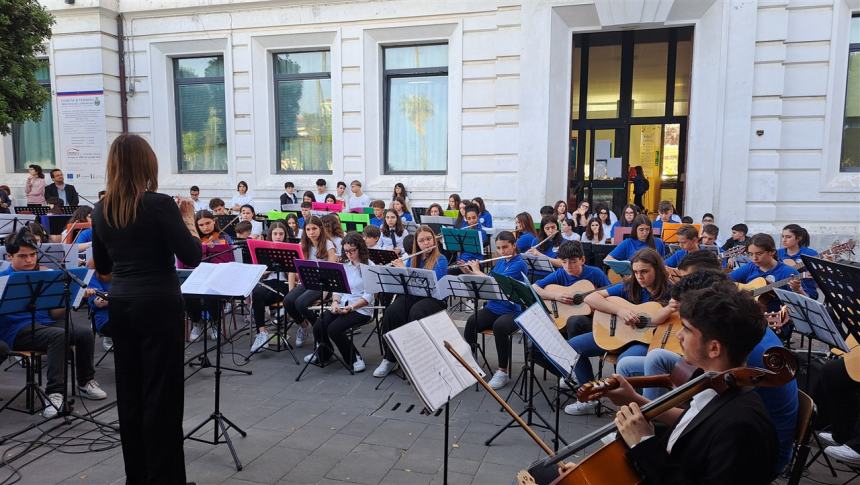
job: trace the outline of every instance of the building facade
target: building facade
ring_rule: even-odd
[[[373,1],[113,0],[42,0],[56,18],[42,79],[54,94],[42,122],[25,124],[3,140],[1,175],[20,201],[28,163],[61,167],[87,197],[102,189],[106,145],[125,129],[149,139],[160,160],[160,191],[185,194],[192,184],[201,187],[201,197],[231,197],[239,180],[247,181],[259,209],[274,208],[287,179],[301,190],[313,188],[316,178],[326,178],[332,192],[336,181],[362,180],[366,193],[388,200],[395,182],[404,182],[415,205],[446,201],[449,193],[482,197],[502,227],[520,210],[533,213],[557,200],[604,202],[618,209],[631,198],[629,179],[638,165],[651,186],[643,201],[652,211],[660,199],[672,199],[682,212],[696,219],[712,211],[723,229],[743,220],[755,231],[775,232],[794,221],[821,235],[854,237],[860,230],[860,0],[377,0]]]

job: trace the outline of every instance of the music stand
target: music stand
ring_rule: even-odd
[[[345,232],[355,231],[361,233],[366,226],[370,224],[370,216],[363,213],[342,212],[337,214],[341,223],[341,225]]]
[[[605,259],[618,245],[612,244],[598,244],[592,246],[592,260],[591,265],[596,267],[601,268]]]
[[[81,206],[77,205],[64,205],[63,207],[62,205],[63,214],[70,215],[74,214],[74,212]]]
[[[225,233],[231,236],[231,238],[236,238],[235,227],[235,223],[239,220],[238,216],[222,214],[214,216],[216,220],[218,228],[220,229],[220,232]]]
[[[422,215],[420,218],[420,222],[422,225],[426,225],[432,228],[436,234],[441,234],[441,229],[444,227],[452,227],[455,223],[456,219],[451,217],[443,216],[436,216]]]
[[[398,257],[395,251],[389,250],[377,249],[369,248],[369,260],[373,262],[379,266],[384,266],[388,265],[395,260],[399,258]]]
[[[537,255],[529,253],[522,253],[521,256],[523,260],[529,268],[528,277],[529,281],[533,281],[536,279],[536,275],[541,274],[547,274],[556,270],[552,265],[549,258],[543,254]]]
[[[250,240],[247,247],[251,250],[251,260],[253,264],[263,264],[280,279],[280,273],[296,273],[295,261],[303,258],[301,246],[296,244]],[[282,325],[282,321],[275,316],[276,332],[267,339],[266,344],[277,337],[277,345],[274,352],[288,351],[298,366],[299,362],[292,351],[292,346],[285,338],[288,327]],[[269,289],[276,293],[281,294],[270,287]],[[253,354],[245,358],[247,362]]]
[[[447,277],[448,286],[451,296],[469,299],[473,303],[474,315],[477,322],[480,300],[493,301],[493,300],[504,301],[508,301],[495,279],[486,275],[475,275],[463,274],[456,277]],[[492,373],[483,348],[480,348],[482,356],[489,372]]]
[[[32,222],[35,222],[36,216],[31,214],[16,214],[0,213],[0,234],[4,234],[6,238],[9,235],[15,234],[20,228],[27,225]]]
[[[44,243],[39,245],[40,254],[38,260],[38,264],[54,269],[60,269],[60,265],[70,268],[76,268],[80,266],[79,261],[79,255],[78,244]]]
[[[522,378],[526,388],[526,397],[519,396],[527,406],[519,413],[520,417],[526,415],[526,423],[530,426],[543,428],[553,433],[554,450],[558,450],[559,440],[567,444],[567,442],[560,438],[558,431],[559,423],[560,393],[556,391],[555,402],[556,418],[554,427],[541,415],[534,405],[535,384],[549,403],[549,399],[540,383],[538,382],[534,372],[535,359],[533,338],[523,330],[527,338],[525,342],[526,352],[525,351],[526,360],[506,399],[508,400],[516,388],[518,381]],[[536,296],[530,286],[524,284],[512,278],[496,273],[490,275],[496,280],[509,301],[519,305],[523,308],[530,308],[534,305],[540,305],[544,313],[548,318],[548,312],[542,300]],[[507,424],[491,436],[484,444],[488,446],[506,430],[518,426],[517,420],[512,418]],[[534,421],[534,417],[538,419],[539,423]],[[522,329],[522,324],[517,325]],[[553,358],[548,361],[554,362]],[[565,370],[562,374],[569,372]],[[530,346],[528,342],[533,342]]]
[[[343,264],[309,260],[295,260],[294,263],[302,285],[309,290],[319,291],[323,293],[323,297],[320,303],[320,315],[324,313],[325,299],[325,293],[350,293],[347,276]],[[326,366],[326,362],[313,363],[318,357],[321,346],[329,344],[317,342],[312,355],[294,380],[298,382],[310,364],[322,368]],[[334,349],[329,347],[332,356],[342,364],[350,373],[355,374],[351,365],[347,365],[341,356],[338,356]]]
[[[700,235],[702,232],[702,225],[698,223],[693,224],[675,223],[667,222],[662,224],[662,230],[660,236],[664,243],[678,243],[677,232],[682,226],[694,226]]]
[[[445,249],[452,252],[463,252],[475,254],[483,254],[483,240],[481,231],[473,229],[458,229],[450,227],[442,227],[440,231],[443,237]]]
[[[860,343],[860,316],[857,312],[857,292],[860,287],[860,267],[844,263],[828,261],[821,258],[801,255],[805,267],[811,274],[824,295],[826,300],[838,317],[840,322],[844,324],[849,334],[853,335],[856,340]]]
[[[18,206],[14,207],[15,214],[30,214],[40,216],[48,215],[50,208],[49,206]]]

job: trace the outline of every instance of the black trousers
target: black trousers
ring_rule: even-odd
[[[313,326],[313,332],[315,341],[318,345],[329,344],[319,349],[318,356],[321,362],[327,361],[331,356],[330,344],[334,343],[345,362],[349,364],[355,362],[360,355],[358,351],[347,336],[347,330],[366,324],[371,320],[371,316],[366,315],[356,312],[352,312],[345,314],[335,314],[327,310],[316,322]]]
[[[65,331],[63,321],[49,325],[41,325],[37,324],[33,332],[29,324],[17,334],[12,347],[16,350],[32,350],[45,351],[47,356],[47,368],[46,372],[47,380],[45,391],[48,394],[63,392],[63,385],[65,354]],[[94,378],[95,373],[93,365],[94,337],[90,326],[80,326],[72,323],[71,329],[70,343],[76,347],[75,354],[78,385],[82,386]]]
[[[477,319],[475,313],[467,319],[466,325],[464,331],[464,337],[474,351],[477,346],[478,332],[489,329],[493,330],[498,358],[498,367],[507,369],[510,373],[509,364],[511,352],[511,344],[510,337],[518,328],[514,320],[515,315],[511,313],[502,315],[498,315],[485,308],[477,311]]]
[[[5,361],[10,351],[8,344],[4,341],[0,340],[0,361]]]
[[[221,318],[221,312],[220,301],[209,299],[202,299],[198,297],[185,297],[185,308],[189,318],[193,324],[200,323],[203,317],[203,311],[205,310],[209,315],[209,319],[214,322],[220,322]]]
[[[390,331],[415,320],[421,319],[444,310],[447,306],[445,301],[440,300],[430,297],[419,297],[408,295],[398,295],[392,303],[385,310],[381,324],[381,331],[383,335]],[[390,362],[396,362],[396,357],[383,338],[383,357]]]
[[[114,342],[118,412],[127,484],[184,484],[186,479],[183,446],[184,374],[184,326],[182,297],[177,295],[168,297],[133,299],[112,298],[109,307]]]
[[[291,291],[290,291],[284,299],[284,306],[286,313],[292,317],[295,322],[300,323],[305,320],[309,322],[314,322],[317,318],[316,313],[308,308],[322,298],[322,292],[314,290],[310,290],[306,289],[302,286],[297,286]]]
[[[262,283],[281,293],[275,292],[261,285],[257,285],[252,292],[252,311],[255,324],[257,328],[265,326],[265,308],[283,299],[285,295],[289,293],[288,282],[280,280],[266,280]]]
[[[826,407],[829,411],[833,432],[833,439],[839,443],[847,445],[860,454],[860,420],[858,416],[860,408],[860,400],[857,393],[860,388],[860,384],[852,380],[848,374],[842,358],[828,362],[822,369],[821,374],[822,395],[827,396],[827,403]]]

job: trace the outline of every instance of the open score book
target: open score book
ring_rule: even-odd
[[[414,321],[386,333],[384,338],[396,356],[415,390],[430,412],[435,412],[452,398],[476,382],[474,378],[444,347],[444,341],[448,341],[479,375],[485,375],[473,357],[469,345],[460,334],[447,312],[442,311],[426,318]]]

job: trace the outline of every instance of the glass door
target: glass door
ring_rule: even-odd
[[[593,206],[599,203],[604,204],[612,210],[618,212],[626,202],[627,170],[627,127],[617,126],[602,128],[582,129],[572,134],[572,153],[576,147],[574,161],[582,161],[582,163],[574,163],[576,170],[576,177],[569,188],[572,193],[580,194],[577,200],[586,200]]]

